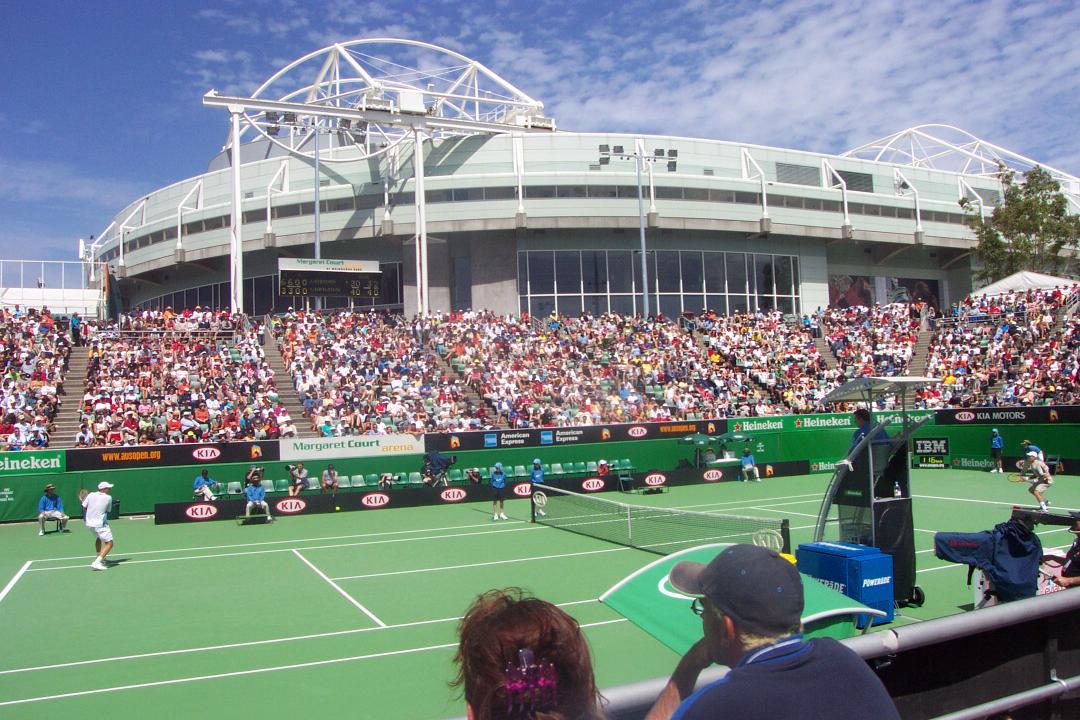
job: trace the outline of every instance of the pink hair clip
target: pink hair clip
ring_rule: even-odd
[[[535,664],[533,650],[527,648],[518,650],[518,665],[508,664],[506,669],[507,717],[516,717],[521,715],[553,710],[557,705],[557,676],[553,663],[544,661]]]

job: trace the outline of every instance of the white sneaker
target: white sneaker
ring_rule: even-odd
[[[499,518],[499,519],[504,520],[508,520],[508,518],[504,513],[500,513]]]
[[[542,516],[546,516],[546,513],[542,510],[537,509],[537,515]]]
[[[44,536],[45,532],[41,530],[39,530],[38,536]]]
[[[97,559],[90,564],[91,569],[98,571],[103,571],[108,568],[99,560]]]
[[[496,514],[497,515],[493,515],[493,521],[497,521],[499,520],[499,516]]]

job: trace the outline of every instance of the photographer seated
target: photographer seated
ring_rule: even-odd
[[[609,476],[611,471],[611,467],[606,459],[600,459],[597,465],[597,475],[601,478],[605,478]]]
[[[302,462],[299,462],[295,465],[288,465],[286,467],[292,477],[292,481],[288,489],[288,493],[289,497],[296,497],[300,495],[302,491],[311,488],[308,481],[309,473]]]
[[[391,490],[396,477],[393,473],[385,472],[381,474],[378,483],[379,489],[385,491]]]
[[[456,457],[446,456],[436,451],[430,451],[425,455],[423,467],[421,471],[424,483],[434,487],[441,481],[444,486],[449,484],[447,474],[447,469],[456,462]]]
[[[469,483],[475,485],[481,483],[483,479],[478,468],[473,467],[466,470],[466,478]]]

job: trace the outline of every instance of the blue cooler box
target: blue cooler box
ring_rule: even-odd
[[[892,557],[876,548],[858,544],[838,542],[819,542],[798,545],[796,554],[798,570],[821,581],[847,596],[875,609],[885,612],[887,616],[873,618],[873,625],[891,622],[894,617],[893,572]]]

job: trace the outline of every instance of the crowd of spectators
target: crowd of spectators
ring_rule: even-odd
[[[820,312],[820,321],[824,329],[824,336],[842,371],[844,379],[866,376],[893,376],[905,374],[914,351],[921,320],[914,306],[904,303],[893,303],[882,306],[855,306],[844,308],[830,308]]]
[[[51,424],[60,406],[70,349],[66,328],[60,327],[47,307],[36,309],[24,309],[17,305],[10,309],[0,309],[0,423],[0,447],[7,450],[19,450],[49,447]]]
[[[192,443],[219,441],[272,439],[296,433],[285,407],[280,404],[273,378],[255,329],[246,327],[242,317],[198,308],[175,313],[169,307],[163,311],[146,311],[121,317],[118,323],[101,327],[87,338],[89,351],[85,392],[82,401],[80,429],[76,436],[76,446]]]
[[[313,430],[323,437],[350,435],[478,429],[487,425],[486,410],[470,405],[462,381],[440,368],[434,353],[424,343],[421,336],[431,329],[433,320],[407,320],[400,316],[343,310],[323,314],[291,311],[273,320],[273,333]]]

